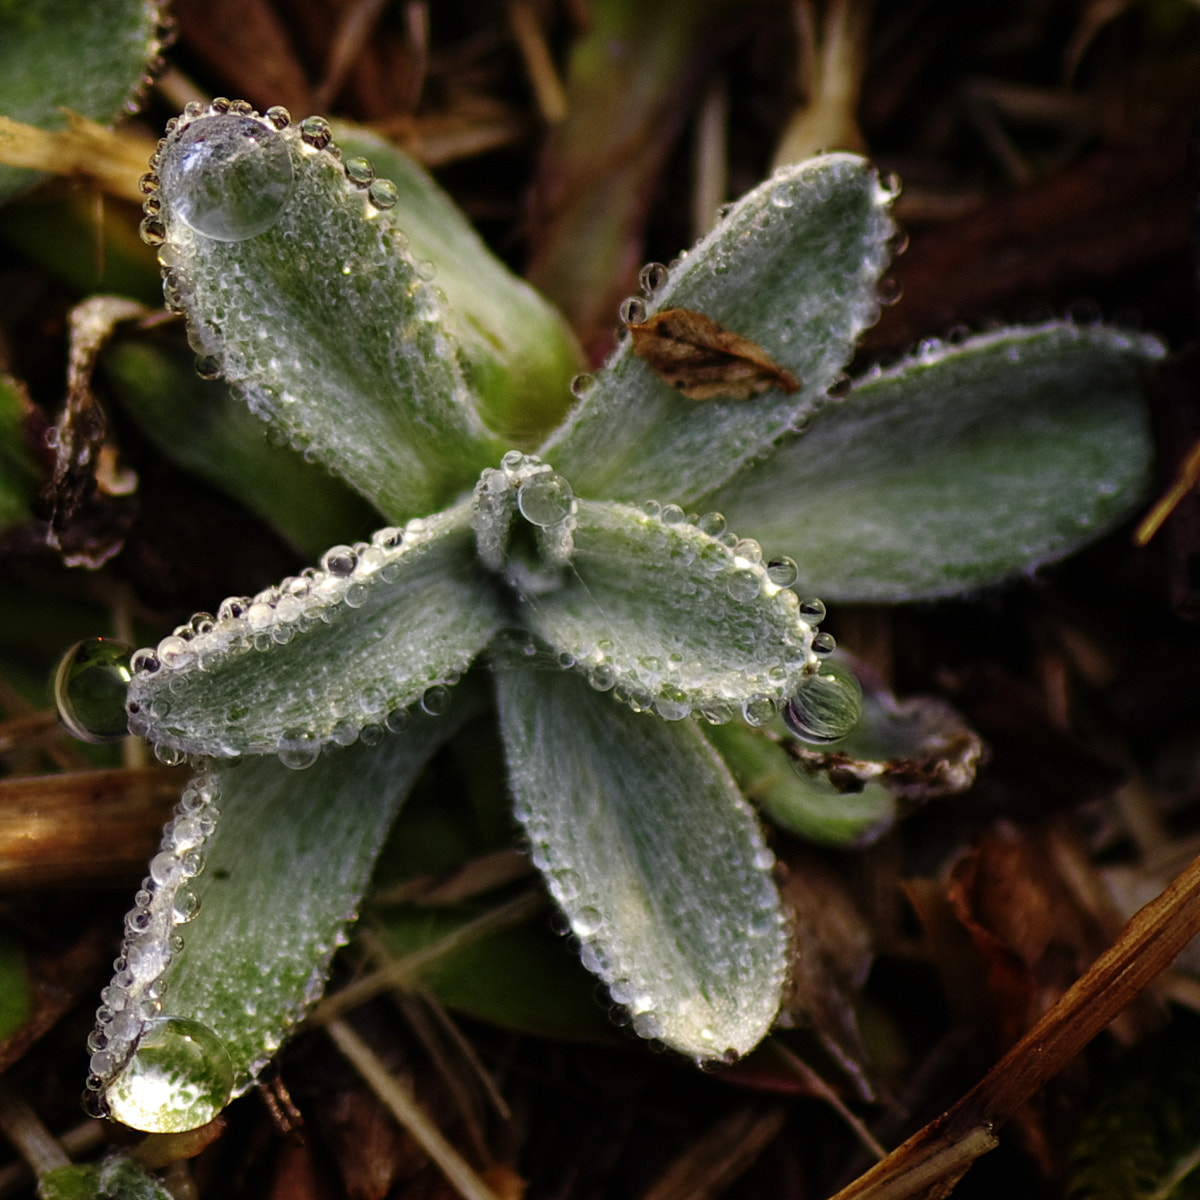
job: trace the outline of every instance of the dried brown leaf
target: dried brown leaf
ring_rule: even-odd
[[[625,326],[631,336],[634,353],[641,358],[667,383],[691,400],[747,400],[775,386],[787,394],[796,392],[801,384],[792,374],[774,362],[761,347],[724,327],[704,314],[684,308],[671,308],[659,312],[642,322],[627,322]]]

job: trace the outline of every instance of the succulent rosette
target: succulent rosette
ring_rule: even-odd
[[[712,232],[667,269],[654,268],[629,320],[685,309],[763,358],[766,381],[723,388],[720,363],[706,362],[703,388],[674,389],[626,337],[595,375],[582,375],[572,337],[552,307],[495,261],[452,205],[414,165],[367,134],[218,99],[172,121],[145,178],[144,238],[158,250],[168,308],[184,313],[200,374],[224,379],[280,441],[339,475],[380,512],[380,528],[255,596],[229,597],[124,663],[103,659],[131,732],[152,742],[161,760],[197,765],[137,898],[90,1043],[92,1106],[140,1129],[181,1130],[204,1123],[249,1085],[320,992],[395,815],[429,756],[473,715],[495,706],[514,806],[533,860],[593,971],[638,1032],[702,1063],[748,1053],[772,1028],[788,974],[789,934],[766,839],[744,792],[748,773],[783,775],[789,788],[830,788],[793,770],[785,739],[840,746],[860,716],[859,687],[821,626],[825,599],[908,599],[953,594],[1057,558],[1115,523],[1141,494],[1149,455],[1137,373],[1162,352],[1151,338],[1061,322],[936,344],[846,387],[855,340],[878,316],[878,284],[888,262],[893,192],[860,157],[836,153],[783,169],[731,207]],[[59,690],[82,730],[110,731],[111,703],[95,696],[96,651],[68,664]],[[890,821],[889,792],[866,771],[845,841]]]

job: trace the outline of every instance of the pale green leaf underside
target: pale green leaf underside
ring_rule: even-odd
[[[678,306],[696,310],[762,347],[772,359],[799,379],[803,387],[791,397],[773,389],[749,401],[691,401],[677,394],[622,342],[564,427],[538,452],[585,495],[635,501],[651,497],[684,504],[705,493],[804,419],[848,361],[856,337],[878,317],[876,285],[887,260],[887,241],[894,230],[887,212],[890,197],[864,159],[835,153],[784,170],[743,197],[713,231],[687,254],[647,305],[649,312]]]
[[[1111,527],[1140,498],[1147,479],[1150,445],[1138,369],[1162,355],[1161,345],[1149,337],[1098,327],[1050,324],[983,334],[960,344],[933,344],[912,358],[861,381],[846,399],[821,410],[797,440],[707,497],[704,502],[798,561],[803,586],[830,600],[894,601],[960,593],[1060,557]]]
[[[45,129],[59,129],[66,123],[64,108],[104,124],[117,119],[142,86],[147,67],[158,48],[157,36],[159,5],[148,0],[30,0],[0,5],[0,115]],[[40,175],[28,169],[0,166],[0,200],[31,185]]]
[[[275,752],[296,753],[355,736],[364,725],[378,723],[460,674],[506,620],[495,585],[475,565],[465,506],[426,520],[409,522],[398,548],[362,547],[352,574],[340,574],[329,565],[307,580],[306,595],[286,584],[252,600],[238,616],[219,617],[212,630],[183,643],[176,637],[164,639],[157,647],[158,671],[136,671],[129,689],[131,732],[184,752],[223,756]]]
[[[721,754],[742,791],[775,825],[815,842],[842,847],[867,844],[890,828],[896,817],[896,799],[880,782],[868,782],[860,792],[842,793],[822,773],[803,773],[770,733],[735,721],[725,725],[704,727],[704,731]]]
[[[573,533],[573,556],[560,589],[527,597],[522,606],[526,626],[560,653],[567,653],[598,687],[601,679],[628,697],[644,696],[642,707],[653,705],[660,715],[680,719],[694,709],[731,705],[737,710],[755,695],[783,699],[818,662],[810,647],[814,628],[801,618],[797,594],[771,582],[764,566],[680,518],[673,523],[623,504],[579,500]],[[742,542],[740,548],[760,558],[756,543]]]
[[[447,330],[444,299],[403,248],[404,239],[395,210],[376,210],[364,189],[351,184],[333,153],[307,145],[296,125],[277,132],[269,122],[257,121],[259,144],[241,134],[251,119],[230,113],[181,125],[170,138],[158,170],[166,241],[160,250],[168,299],[186,309],[195,348],[218,361],[225,376],[242,390],[252,409],[297,445],[348,480],[393,520],[422,515],[449,502],[499,453],[485,432],[459,366],[457,346]],[[235,147],[249,142],[250,167],[194,144],[204,122],[222,122],[212,140],[225,134]],[[195,231],[193,224],[244,224],[247,212],[268,226],[253,235],[225,241]],[[204,152],[213,158],[206,194],[193,180],[204,177],[193,163]],[[270,186],[286,199],[274,216],[262,194]],[[235,171],[260,169],[243,185]],[[179,215],[190,204],[192,225]]]
[[[608,985],[613,998],[630,1012],[634,1029],[701,1061],[748,1052],[768,1032],[779,1005],[785,970],[786,939],[768,852],[757,823],[721,760],[690,722],[673,724],[616,705],[571,672],[497,671],[501,723],[517,816],[529,836],[532,856],[581,943],[584,963]]]
[[[568,383],[582,367],[582,354],[564,318],[544,297],[497,259],[454,202],[417,162],[388,142],[360,127],[339,123],[334,127],[345,156],[360,155],[370,159],[378,174],[392,181],[400,191],[395,211],[409,242],[410,257],[436,265],[435,283],[448,296],[447,322],[461,349],[465,374],[478,394],[485,420],[509,441],[524,441],[530,433],[554,426],[571,400]]]
[[[204,849],[205,869],[188,885],[200,901],[196,917],[179,928],[184,944],[163,976],[163,1015],[196,1020],[217,1033],[234,1064],[235,1094],[245,1088],[323,989],[330,961],[366,887],[377,854],[418,772],[433,751],[474,709],[469,697],[459,697],[460,703],[442,718],[417,715],[409,727],[373,746],[358,745],[329,752],[305,772],[291,771],[271,756],[215,766],[221,816]]]

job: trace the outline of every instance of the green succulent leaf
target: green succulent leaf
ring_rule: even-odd
[[[227,599],[214,618],[202,614],[193,621],[190,638],[174,634],[134,656],[127,708],[131,731],[156,743],[162,752],[224,756],[278,752],[296,766],[313,761],[323,745],[351,742],[366,725],[379,726],[415,701],[433,709],[444,703],[446,686],[455,680],[505,621],[506,614],[494,584],[474,562],[468,507],[464,504],[437,516],[376,532],[372,544],[335,547],[324,554],[321,567],[250,598]]]
[[[595,982],[568,952],[560,938],[555,938],[544,922],[526,923],[517,927],[501,929],[434,958],[421,968],[419,988],[433,994],[440,1004],[494,1024],[542,1037],[603,1039],[612,1035],[612,1028],[594,997]],[[475,918],[472,914],[425,907],[410,906],[385,914],[377,923],[383,944],[398,958],[421,952],[453,936]]]
[[[565,425],[538,451],[587,495],[629,501],[656,494],[685,505],[707,492],[804,420],[839,376],[851,354],[855,339],[878,315],[876,285],[888,259],[887,243],[894,230],[887,210],[892,198],[864,159],[834,153],[783,170],[742,198],[711,232],[680,261],[645,306],[650,314],[677,307],[694,310],[756,344],[802,384],[792,396],[774,388],[750,400],[693,401],[676,394],[623,340]]]
[[[825,774],[803,771],[779,741],[767,731],[732,722],[726,725],[705,727],[705,733],[719,751],[745,796],[775,825],[810,841],[842,847],[867,845],[888,830],[896,820],[896,798],[878,781],[867,782],[861,790],[846,792],[835,786]]]
[[[142,432],[172,461],[240,502],[273,527],[299,552],[309,557],[371,525],[372,508],[342,482],[289,448],[273,445],[263,436],[263,426],[222,381],[201,379],[193,369],[193,356],[149,340],[121,337],[104,351],[101,362],[109,385]]]
[[[304,452],[339,473],[394,521],[425,514],[454,499],[499,452],[482,425],[475,398],[463,376],[443,294],[426,279],[435,268],[414,262],[392,206],[396,197],[355,158],[344,162],[331,149],[329,125],[317,117],[292,126],[280,109],[262,119],[235,107],[226,112],[207,110],[180,118],[159,154],[144,233],[159,245],[167,304],[187,311],[190,340],[209,371],[219,371],[243,393],[252,410]]]
[[[728,517],[796,558],[804,586],[834,600],[894,601],[956,594],[1064,556],[1112,526],[1138,501],[1146,485],[1151,451],[1139,371],[1164,353],[1152,337],[1105,328],[1053,323],[1037,327],[994,331],[957,344],[930,343],[908,360],[863,378],[846,398],[821,410],[797,440],[704,499]]]
[[[582,354],[564,318],[544,297],[496,258],[458,207],[418,163],[390,143],[360,127],[337,122],[334,132],[345,155],[368,158],[377,173],[395,184],[399,197],[396,205],[412,259],[436,266],[435,282],[447,296],[446,321],[459,346],[464,372],[480,399],[484,419],[508,441],[523,443],[555,426],[572,399],[568,383],[583,366]]]
[[[159,29],[161,5],[151,0],[10,0],[0,5],[0,115],[45,129],[60,129],[66,122],[64,108],[101,123],[113,122],[129,109],[145,83],[148,66],[160,48]],[[0,165],[0,200],[36,183],[38,172]]]
[[[613,690],[637,709],[650,709],[670,720],[681,720],[695,710],[716,720],[744,714],[760,722],[817,667],[818,657],[811,647],[816,622],[804,619],[797,594],[775,581],[756,541],[731,537],[724,541],[687,520],[677,506],[637,509],[621,504],[580,500],[571,521],[571,556],[557,589],[526,589],[521,606],[525,625],[586,675],[597,690]]]
[[[634,1029],[696,1059],[713,1060],[746,1053],[766,1034],[778,1010],[785,973],[786,939],[769,853],[755,819],[720,758],[691,722],[672,724],[616,706],[570,671],[498,671],[497,687],[516,815],[526,829],[534,861],[581,944],[584,964],[607,984],[613,999],[629,1011]]]
[[[119,1121],[149,1131],[178,1132],[204,1123],[248,1086],[323,989],[330,962],[365,889],[378,851],[419,770],[439,743],[478,710],[479,693],[470,691],[440,720],[418,715],[409,727],[374,744],[361,744],[324,755],[308,772],[296,773],[271,756],[213,766],[190,784],[150,871],[158,889],[127,919],[126,979],[119,974],[104,996],[118,1016],[105,1025],[112,1065],[92,1059],[104,1102]],[[128,1030],[118,1024],[123,1013],[132,1013]]]

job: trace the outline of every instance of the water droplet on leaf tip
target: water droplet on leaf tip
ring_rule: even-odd
[[[686,516],[683,509],[679,505],[673,504],[668,504],[663,506],[659,514],[660,519],[664,524],[673,526],[686,523]]]
[[[845,665],[836,661],[823,662],[818,671],[808,676],[784,706],[782,715],[785,723],[800,740],[817,745],[827,745],[848,735],[858,723],[862,709],[861,688],[853,674]]]
[[[812,640],[812,649],[815,654],[823,657],[833,653],[837,647],[836,639],[830,634],[826,632],[820,632],[815,634]]]
[[[288,148],[281,135],[270,125],[243,114],[231,112],[195,121],[171,144],[160,172],[163,191],[176,214],[196,232],[219,241],[241,241],[264,232],[278,221],[292,193],[295,177]]]
[[[214,1031],[197,1021],[176,1017],[159,1017],[148,1022],[128,1060],[105,1086],[103,1098],[112,1118],[130,1127],[145,1132],[174,1133],[192,1130],[211,1121],[229,1102],[234,1082],[234,1066],[223,1043]]]
[[[54,698],[61,722],[73,736],[88,742],[99,743],[119,740],[127,734],[126,694],[133,673],[131,648],[121,643],[102,637],[79,642],[67,652],[59,662],[53,681]]]

